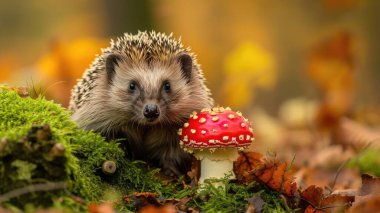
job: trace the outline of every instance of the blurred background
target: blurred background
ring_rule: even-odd
[[[190,46],[197,55],[217,104],[241,111],[255,123],[256,138],[261,149],[290,150],[279,154],[292,156],[299,147],[308,147],[314,151],[316,144],[328,144],[330,155],[321,157],[326,162],[337,155],[346,156],[347,146],[366,147],[370,141],[379,146],[380,102],[379,88],[380,82],[380,26],[380,0],[299,0],[289,1],[267,0],[212,0],[208,1],[166,0],[112,0],[53,1],[47,0],[12,1],[0,0],[0,82],[14,86],[23,85],[40,85],[47,97],[67,107],[71,88],[89,65],[101,48],[107,47],[111,38],[121,36],[124,32],[135,33],[139,30],[154,30],[169,33],[173,32],[175,37],[181,37],[185,46]],[[297,152],[299,163],[310,157],[310,152]],[[339,148],[331,149],[333,143],[339,143]]]

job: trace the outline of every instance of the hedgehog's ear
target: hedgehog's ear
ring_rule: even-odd
[[[107,74],[108,81],[111,83],[113,78],[115,74],[115,67],[119,65],[119,64],[122,60],[122,56],[118,54],[113,53],[106,56],[105,67]]]
[[[182,54],[178,56],[178,60],[181,66],[181,68],[183,75],[187,80],[189,82],[191,78],[192,72],[193,62],[192,58],[189,54],[185,53]]]

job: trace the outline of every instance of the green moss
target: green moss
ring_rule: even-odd
[[[217,186],[211,182],[206,183],[202,185],[201,190],[197,190],[192,200],[189,205],[197,209],[200,209],[205,212],[245,212],[248,206],[248,201],[251,197],[257,196],[263,199],[263,212],[294,212],[287,207],[286,203],[281,198],[279,193],[265,188],[264,185],[254,182],[247,185],[239,184],[232,182],[227,178],[214,181],[218,182],[222,182],[225,187]]]
[[[162,186],[154,176],[156,170],[147,171],[145,164],[138,162],[129,162],[116,142],[106,142],[102,137],[95,133],[77,129],[76,125],[71,121],[69,112],[58,105],[41,97],[36,99],[26,98],[21,98],[16,92],[3,90],[0,94],[0,136],[6,143],[0,151],[0,195],[22,187],[40,183],[63,181],[67,182],[68,190],[56,190],[51,193],[32,193],[36,199],[44,198],[44,202],[34,202],[30,195],[12,199],[9,203],[21,208],[30,202],[39,203],[43,206],[49,206],[62,197],[74,195],[79,196],[87,201],[100,201],[105,195],[104,191],[108,189],[123,194],[135,191],[161,190]],[[65,150],[64,157],[59,161],[46,158],[46,154],[57,143],[64,144]],[[116,173],[108,176],[101,172],[102,163],[107,160],[115,161],[118,169]],[[41,127],[46,124],[50,126],[52,137],[48,140],[39,140],[35,139],[39,126]],[[57,177],[46,175],[50,172],[60,175]]]
[[[376,176],[380,177],[380,160],[379,156],[380,154],[380,150],[372,149],[369,148],[360,153],[360,154],[351,160],[348,164],[349,167],[356,167],[360,169],[361,173],[370,173]]]

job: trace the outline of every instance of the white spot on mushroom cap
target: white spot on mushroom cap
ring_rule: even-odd
[[[185,122],[187,123],[184,123],[184,127],[186,128],[189,127],[189,123]]]
[[[205,123],[206,122],[206,118],[203,117],[199,119],[200,124],[201,123]]]
[[[192,134],[195,134],[196,132],[196,130],[194,129],[192,129],[190,130]]]
[[[214,122],[219,120],[219,118],[220,117],[216,116],[212,118],[212,122],[213,120]]]

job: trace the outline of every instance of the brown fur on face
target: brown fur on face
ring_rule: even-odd
[[[203,75],[196,61],[195,57],[170,37],[166,37],[162,34],[142,33],[142,35],[135,37],[128,35],[124,39],[141,39],[143,44],[136,48],[127,46],[134,43],[117,41],[100,56],[96,60],[73,91],[72,103],[70,108],[75,112],[72,117],[82,128],[91,129],[101,133],[109,139],[120,138],[126,138],[124,145],[128,156],[133,159],[145,160],[162,168],[166,171],[177,175],[185,173],[189,168],[191,161],[191,156],[186,153],[179,147],[177,131],[187,119],[191,111],[198,111],[206,107],[211,107],[213,103],[209,90],[205,87]],[[144,117],[143,111],[145,104],[158,104],[160,115],[155,121],[149,121]],[[163,88],[164,83],[170,83],[170,92],[166,92]],[[136,84],[137,89],[131,92],[128,86],[132,83]],[[107,60],[110,54],[118,54],[115,59]],[[138,54],[138,48],[141,48],[141,54]],[[128,45],[120,48],[120,44]],[[187,57],[183,61],[184,53]],[[115,64],[109,66],[110,61]]]

